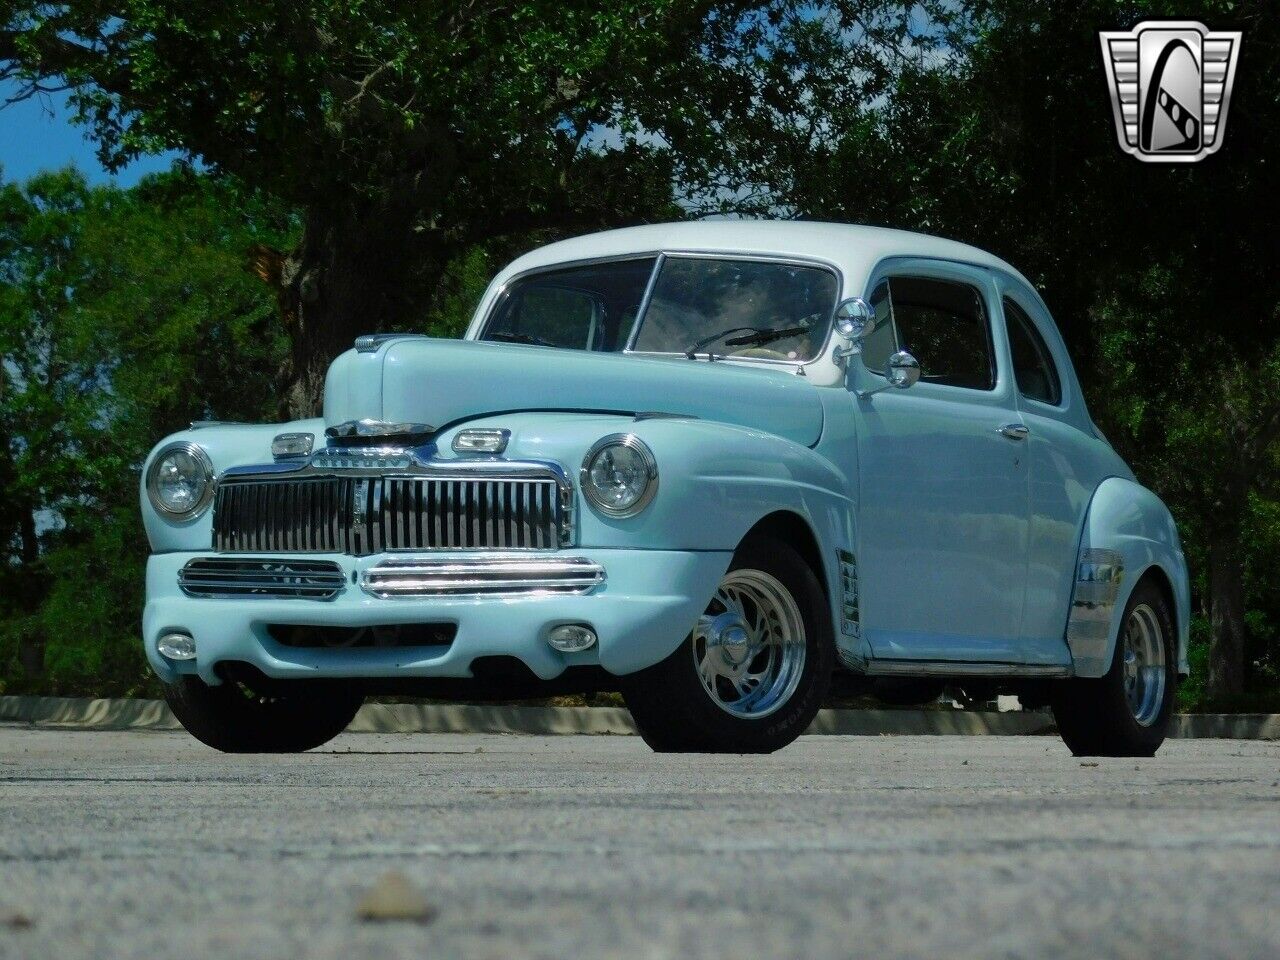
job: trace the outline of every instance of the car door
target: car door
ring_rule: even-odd
[[[1041,662],[1036,652],[1020,643],[1028,547],[1029,493],[1026,442],[1007,365],[1007,346],[997,313],[994,280],[986,269],[936,261],[889,261],[872,280],[870,298],[879,322],[848,371],[858,418],[860,592],[864,626],[875,659],[1012,663]],[[921,364],[920,381],[906,390],[889,387],[883,375],[888,356],[897,349],[911,352]]]

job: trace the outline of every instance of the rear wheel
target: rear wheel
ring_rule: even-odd
[[[786,543],[762,537],[743,544],[694,630],[670,657],[648,669],[622,678],[623,694],[644,740],[659,752],[767,753],[787,745],[808,727],[827,692],[834,664],[834,642],[825,595],[815,574],[797,552]]]
[[[1109,673],[1098,679],[1078,679],[1057,683],[1052,705],[1057,725],[1064,740],[1075,756],[1152,756],[1165,739],[1172,713],[1177,677],[1174,622],[1163,592],[1149,579],[1137,585],[1126,607]]]
[[[164,688],[165,698],[172,711],[189,733],[206,745],[227,753],[288,753],[305,751],[330,741],[347,727],[363,702],[363,695],[341,686],[326,684],[322,686],[305,682],[264,686],[262,693],[245,682],[229,680],[217,686],[209,686],[197,678],[186,677]]]

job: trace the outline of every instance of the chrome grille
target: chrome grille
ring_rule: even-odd
[[[496,549],[503,550],[555,550],[567,540],[569,507],[554,476],[440,478],[436,476],[321,476],[224,480],[218,489],[213,525],[213,548],[225,552],[335,552],[359,556],[396,551]]]
[[[202,558],[189,561],[178,573],[179,584],[184,593],[193,597],[244,597],[332,599],[344,588],[345,576],[336,562],[315,560],[264,560],[229,558]]]
[[[381,598],[453,595],[474,595],[581,594],[589,592],[605,581],[605,571],[600,565],[585,557],[546,558],[515,556],[494,556],[470,559],[419,558],[385,560],[365,571],[361,578],[362,590]]]

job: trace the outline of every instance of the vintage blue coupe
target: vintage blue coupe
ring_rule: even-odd
[[[740,221],[643,226],[550,244],[515,261],[492,281],[462,342],[391,333],[363,337],[329,369],[322,418],[280,425],[200,423],[161,442],[143,466],[141,505],[151,545],[143,643],[176,715],[197,739],[226,751],[298,751],[322,744],[342,731],[370,692],[472,698],[540,697],[567,691],[621,690],[643,736],[655,750],[757,752],[782,748],[808,726],[833,683],[899,701],[936,699],[944,685],[976,699],[1013,691],[1028,705],[1051,705],[1064,739],[1076,754],[1151,755],[1165,738],[1177,679],[1185,672],[1190,599],[1184,557],[1171,514],[1133,475],[1092,422],[1065,347],[1039,295],[1011,265],[970,246],[917,234],[847,225]]]

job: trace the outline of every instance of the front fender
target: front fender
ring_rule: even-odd
[[[577,543],[586,547],[732,551],[759,520],[780,510],[794,512],[807,521],[822,545],[834,551],[852,542],[852,505],[842,475],[824,458],[808,448],[764,432],[691,418],[639,419],[609,415],[526,414],[470,423],[466,426],[502,424],[514,432],[506,455],[514,459],[539,459],[560,462],[577,482],[583,458],[593,443],[604,436],[617,433],[634,435],[650,447],[658,464],[658,492],[652,503],[637,516],[619,519],[598,513],[580,496]]]
[[[1077,676],[1100,677],[1109,669],[1122,625],[1122,614],[1136,586],[1153,567],[1163,573],[1172,587],[1179,673],[1186,675],[1190,616],[1190,588],[1185,558],[1172,514],[1152,492],[1130,480],[1114,476],[1102,482],[1093,495],[1082,532],[1074,594],[1066,637]]]
[[[826,583],[840,653],[846,662],[858,663],[866,658],[858,616],[853,503],[845,478],[828,460],[807,447],[761,431],[692,418],[640,418],[610,415],[528,413],[466,424],[470,426],[503,426],[513,431],[508,457],[558,461],[577,479],[584,455],[599,438],[614,433],[632,434],[650,446],[658,465],[659,489],[652,503],[636,517],[617,519],[598,514],[578,495],[578,544],[587,548],[732,552],[762,519],[781,513],[793,515],[807,530],[796,529],[797,542],[810,537],[816,543],[822,569],[814,572]]]

